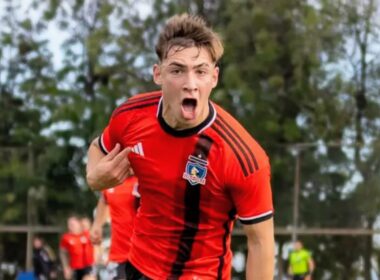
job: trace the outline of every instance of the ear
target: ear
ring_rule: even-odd
[[[161,69],[160,65],[156,64],[154,64],[153,69],[153,79],[156,84],[160,86],[162,85],[162,82]]]
[[[215,88],[216,87],[218,83],[219,73],[219,67],[217,66],[215,66],[214,70],[213,68],[212,81],[212,88]]]

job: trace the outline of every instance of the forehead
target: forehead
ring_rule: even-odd
[[[168,65],[172,63],[178,63],[186,65],[213,64],[211,56],[209,52],[206,48],[202,47],[201,48],[195,47],[189,47],[185,48],[180,46],[173,46],[169,51],[166,58],[163,60],[163,64]]]
[[[68,222],[71,223],[79,223],[79,220],[77,218],[73,217],[69,218]]]

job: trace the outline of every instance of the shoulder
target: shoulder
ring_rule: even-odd
[[[214,103],[213,104],[217,112],[217,115],[211,129],[215,131],[217,137],[223,145],[227,157],[236,159],[235,161],[240,167],[245,177],[250,175],[264,167],[269,166],[269,160],[267,154],[257,141],[253,138],[239,122],[227,112],[219,106]]]
[[[311,257],[312,255],[311,251],[304,249],[303,250],[303,254],[308,257]]]
[[[69,238],[69,234],[65,233],[61,236],[60,243],[62,244],[60,245],[65,244],[68,242]]]
[[[155,92],[151,92],[138,94],[130,98],[125,102],[119,106],[115,109],[111,117],[115,117],[125,112],[134,111],[145,108],[149,107],[153,107],[158,105],[163,92],[159,91],[153,91]]]

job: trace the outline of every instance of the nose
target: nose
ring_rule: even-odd
[[[193,92],[198,90],[197,79],[195,73],[193,73],[190,71],[191,72],[187,73],[184,84],[183,85],[183,90],[187,92]]]

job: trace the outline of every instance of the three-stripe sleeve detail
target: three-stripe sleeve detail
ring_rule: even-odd
[[[220,136],[231,148],[237,159],[242,169],[244,176],[248,176],[258,169],[258,164],[256,159],[252,151],[248,145],[244,140],[223,118],[219,116],[215,121],[212,127]]]
[[[141,97],[133,99],[127,101],[116,109],[113,113],[113,117],[123,112],[132,110],[146,107],[156,105],[158,104],[161,97],[161,96],[160,92],[156,94],[144,97]]]

